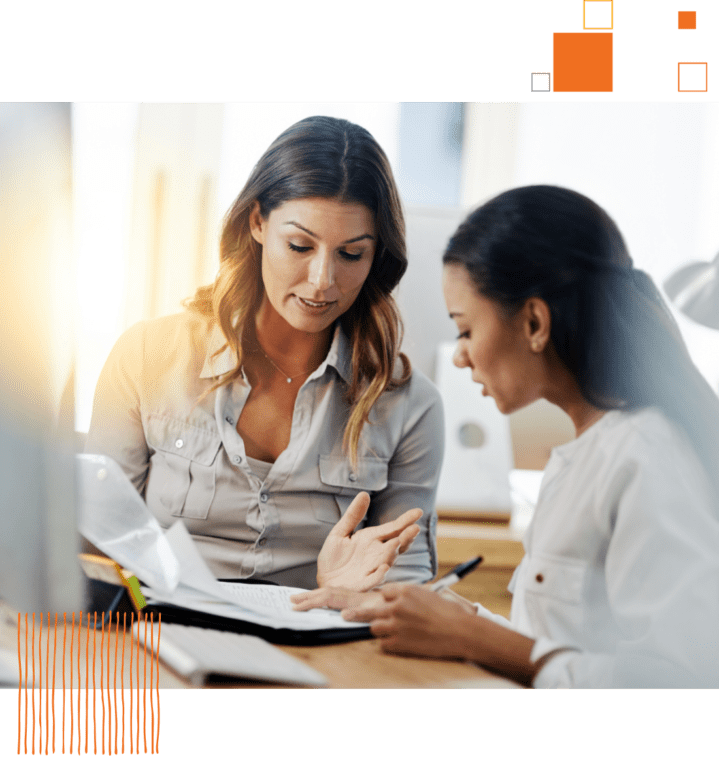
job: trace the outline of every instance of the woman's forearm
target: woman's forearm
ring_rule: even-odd
[[[483,617],[468,614],[457,619],[457,638],[461,656],[467,660],[472,661],[513,680],[529,688],[540,665],[529,660],[535,640]]]

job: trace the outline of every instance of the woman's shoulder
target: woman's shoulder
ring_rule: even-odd
[[[201,346],[209,344],[216,326],[211,318],[207,318],[193,311],[188,310],[181,312],[152,319],[138,321],[123,332],[117,342],[117,346],[123,349],[136,349],[141,346],[145,353],[157,349],[163,349],[167,351],[181,347],[190,346],[195,349]]]
[[[687,439],[685,434],[681,427],[668,417],[658,407],[646,407],[628,411],[613,411],[607,414],[601,422],[601,434],[605,441],[610,440],[615,443],[617,448],[624,446],[628,448],[634,447],[638,444],[659,448],[680,443],[684,445]]]
[[[692,443],[683,428],[656,407],[649,407],[630,411],[613,411],[605,417],[600,436],[601,454],[607,469],[629,474],[646,473],[655,478],[657,483],[675,482],[678,476],[696,486],[705,485],[706,474]]]
[[[413,403],[422,404],[420,403],[432,404],[441,402],[441,397],[438,388],[430,378],[419,369],[412,367],[410,374],[406,381],[401,384],[390,392],[397,392],[404,398]],[[402,361],[398,360],[395,367],[394,374],[395,379],[399,379],[402,375],[403,371]]]

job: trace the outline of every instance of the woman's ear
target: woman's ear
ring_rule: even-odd
[[[249,216],[249,223],[251,234],[254,240],[264,246],[265,219],[261,215],[259,202],[255,201],[252,205]]]
[[[542,352],[549,341],[551,330],[551,313],[548,305],[541,297],[532,297],[526,300],[523,310],[524,316],[524,330],[530,349],[534,352]]]

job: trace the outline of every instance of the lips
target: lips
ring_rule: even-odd
[[[294,297],[299,308],[307,315],[322,315],[335,305],[336,301],[316,301],[308,299],[295,295]]]
[[[301,303],[311,308],[322,308],[328,306],[334,302],[318,302],[309,300],[301,297],[297,297]]]

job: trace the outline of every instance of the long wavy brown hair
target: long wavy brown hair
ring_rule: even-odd
[[[350,410],[342,445],[355,466],[361,433],[373,406],[382,393],[406,382],[412,372],[409,360],[399,351],[402,338],[402,321],[391,293],[407,268],[404,220],[399,195],[387,157],[372,135],[364,128],[345,120],[322,116],[305,118],[285,130],[270,146],[257,163],[244,187],[224,218],[220,244],[220,267],[214,284],[199,288],[194,297],[186,302],[187,308],[215,318],[227,342],[217,354],[229,347],[236,355],[237,363],[233,370],[217,378],[206,394],[241,376],[244,332],[254,320],[262,299],[264,288],[261,276],[261,247],[251,236],[249,218],[254,202],[258,203],[264,219],[276,208],[289,200],[318,197],[365,205],[374,215],[378,237],[375,254],[369,274],[354,304],[339,320],[350,342],[352,378],[346,394]]]

